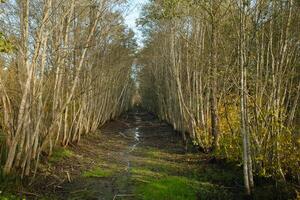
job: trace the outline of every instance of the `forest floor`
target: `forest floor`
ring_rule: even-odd
[[[210,155],[197,152],[185,152],[180,135],[173,130],[171,126],[158,120],[153,116],[145,112],[135,113],[131,112],[124,115],[117,120],[108,123],[96,134],[83,137],[80,143],[66,149],[58,148],[47,162],[42,162],[37,172],[36,177],[33,182],[16,188],[17,192],[29,199],[67,199],[80,200],[84,199],[93,200],[130,200],[134,199],[157,200],[184,200],[207,199],[245,199],[243,189],[242,168],[234,164],[220,160],[212,159]],[[253,199],[287,199],[290,192],[285,188],[279,190],[278,187],[273,186],[272,181],[266,180],[256,180],[258,184]]]

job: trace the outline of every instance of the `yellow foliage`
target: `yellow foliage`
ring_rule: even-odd
[[[241,156],[241,149],[240,128],[239,107],[233,104],[229,104],[224,106],[219,106],[219,117],[220,139],[220,148],[218,154],[222,156],[224,156],[232,160],[240,160]]]

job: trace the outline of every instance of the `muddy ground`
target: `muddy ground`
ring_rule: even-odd
[[[129,112],[117,120],[108,123],[95,134],[83,137],[79,145],[72,145],[66,149],[58,149],[50,159],[42,163],[32,184],[28,182],[18,189],[23,198],[32,199],[62,199],[115,200],[150,199],[157,200],[161,199],[168,200],[176,199],[180,200],[199,199],[246,199],[243,192],[242,169],[237,165],[211,159],[210,155],[197,152],[185,152],[180,135],[173,130],[168,124],[161,122],[152,115],[144,112]],[[257,179],[258,183],[254,199],[289,199],[291,192],[274,186],[272,181]]]

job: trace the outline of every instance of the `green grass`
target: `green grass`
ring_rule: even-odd
[[[168,156],[168,153],[165,153],[156,148],[149,148],[149,147],[145,149],[144,152],[142,152],[146,157],[151,158],[163,158]]]
[[[63,159],[64,158],[66,158],[74,156],[74,152],[71,151],[71,150],[63,148],[56,148],[53,153],[51,157],[49,159],[50,162],[57,162]]]
[[[149,169],[143,168],[132,168],[130,171],[132,175],[132,180],[136,182],[137,183],[146,183],[168,176],[165,173],[161,172],[156,172]]]
[[[187,177],[173,176],[169,176],[152,182],[138,186],[136,192],[137,196],[138,196],[143,200],[154,200],[152,199],[159,200],[186,200],[207,199],[230,199],[230,196],[225,189],[207,182],[200,182],[196,180],[185,178]]]
[[[146,156],[144,157],[137,157],[132,163],[132,165],[136,166],[140,166],[148,170],[150,170],[154,172],[158,172],[163,173],[170,175],[176,174],[180,171],[183,171],[185,168],[180,163],[169,161],[162,159],[150,158]]]
[[[161,173],[155,172],[145,168],[133,168],[131,171],[132,174],[147,176],[152,177],[161,177],[165,174]]]
[[[110,169],[103,169],[99,167],[92,169],[83,173],[83,177],[94,177],[98,178],[107,177],[111,177],[114,173],[114,171]]]
[[[183,177],[167,177],[162,179],[155,181],[139,186],[138,187],[136,193],[144,200],[170,200],[168,199],[177,200],[192,200],[196,199],[196,189],[194,185],[187,179]]]
[[[0,194],[0,200],[24,200],[26,199],[24,198],[21,199],[21,198],[14,195],[8,194]]]
[[[133,181],[136,188],[135,191],[136,195],[142,200],[176,200],[221,199],[232,199],[233,197],[232,191],[228,191],[225,186],[235,183],[237,178],[236,172],[232,173],[222,169],[215,168],[213,166],[205,166],[207,165],[199,166],[198,162],[192,163],[188,163],[181,154],[170,153],[151,148],[147,148],[138,152],[135,161],[131,164],[134,166],[131,171]],[[199,157],[192,155],[188,155],[190,159],[197,160]]]

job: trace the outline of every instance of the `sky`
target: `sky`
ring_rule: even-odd
[[[149,1],[147,0],[128,0],[128,9],[126,13],[124,14],[125,22],[129,28],[130,28],[134,31],[137,42],[140,47],[142,47],[142,35],[140,31],[138,29],[136,25],[136,19],[138,19],[140,15],[143,5],[144,5]]]

